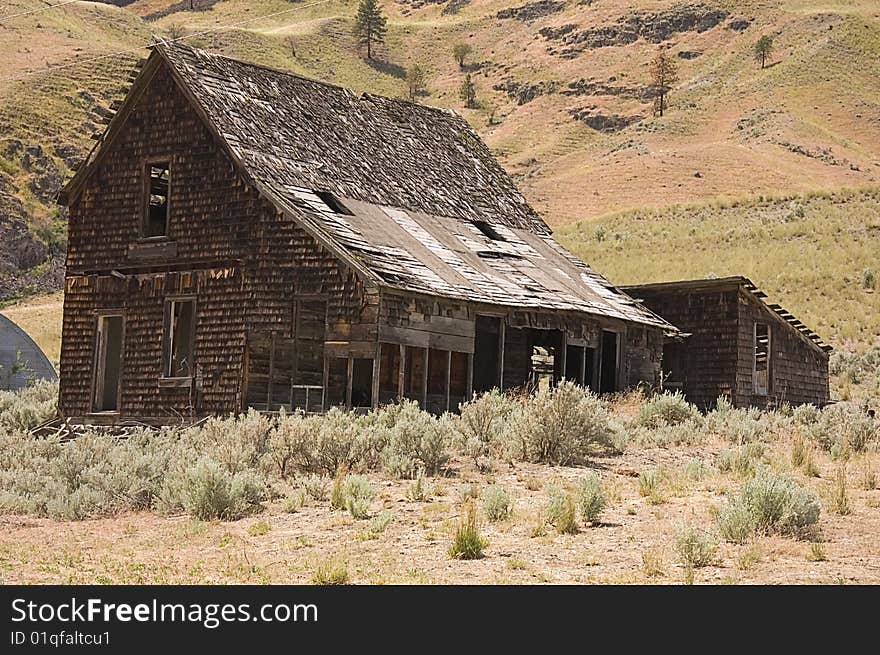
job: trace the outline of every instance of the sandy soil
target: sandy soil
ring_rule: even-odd
[[[282,500],[269,503],[265,512],[236,522],[200,522],[187,517],[164,517],[146,512],[74,523],[15,516],[0,516],[0,581],[13,583],[310,583],[318,567],[332,562],[347,569],[349,582],[378,584],[445,583],[519,584],[530,583],[681,583],[685,575],[674,549],[674,533],[685,522],[713,531],[712,509],[723,506],[726,492],[737,490],[741,481],[710,467],[722,446],[639,450],[625,455],[596,459],[593,463],[611,499],[599,526],[583,525],[577,535],[559,535],[552,526],[536,532],[546,505],[546,483],[574,484],[588,469],[519,464],[486,475],[477,472],[471,464],[457,459],[450,476],[430,480],[431,499],[424,503],[407,499],[408,482],[371,477],[377,491],[371,514],[387,509],[395,518],[383,533],[370,534],[370,520],[357,521],[342,511],[330,511],[329,502],[310,501],[296,513],[285,513]],[[829,510],[828,496],[836,463],[820,459],[821,478],[807,478],[796,472],[788,472],[820,493],[823,505],[819,528],[811,538],[761,537],[744,546],[720,543],[714,564],[696,571],[695,583],[732,584],[741,583],[880,584],[880,489],[865,490],[865,470],[877,470],[880,459],[874,454],[851,461],[847,468],[851,514],[842,517]],[[492,524],[481,515],[481,532],[489,541],[484,558],[470,562],[452,559],[447,553],[460,512],[462,494],[493,482],[502,485],[516,498],[512,517]],[[639,494],[637,472],[661,465],[667,473],[660,504],[651,504]],[[697,458],[710,465],[708,476],[696,482],[683,473],[686,465]],[[780,451],[773,465],[786,468],[786,455]],[[814,548],[822,552],[826,561],[809,561]],[[654,563],[655,574],[650,576],[644,560]]]

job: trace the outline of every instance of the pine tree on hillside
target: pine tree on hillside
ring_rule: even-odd
[[[671,88],[678,80],[677,62],[669,55],[662,45],[650,66],[651,86],[654,92],[654,114],[662,117],[667,106],[666,97]]]
[[[406,78],[408,91],[408,95],[410,102],[417,102],[418,96],[424,94],[427,90],[424,71],[417,63],[408,69]]]
[[[373,44],[384,42],[384,38],[387,31],[387,19],[382,13],[378,0],[361,0],[358,8],[353,32],[359,43],[367,46],[367,58],[371,60]]]
[[[756,60],[761,62],[761,68],[764,69],[766,64],[766,60],[770,57],[773,49],[773,38],[767,35],[763,35],[756,43],[754,47],[754,52]]]
[[[460,98],[464,100],[466,108],[472,108],[476,106],[476,88],[471,78],[470,72],[468,73],[462,83],[460,90]]]

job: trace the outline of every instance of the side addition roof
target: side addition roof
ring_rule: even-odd
[[[675,333],[674,327],[616,288],[553,240],[550,229],[531,207],[473,129],[458,113],[369,94],[365,94],[181,45],[158,42],[145,70],[158,59],[167,63],[183,89],[244,174],[266,198],[377,285],[405,291],[517,307],[580,311],[654,325]],[[83,169],[67,187],[61,197],[73,195],[88,173]],[[343,205],[325,201],[328,191]],[[97,149],[89,159],[90,164],[100,156]]]
[[[779,304],[770,304],[765,301],[767,294],[762,291],[748,278],[744,276],[727,276],[729,277],[675,281],[622,286],[621,288],[637,298],[644,292],[667,293],[682,293],[690,291],[694,292],[726,288],[740,288],[744,290],[776,315],[778,319],[800,334],[801,338],[813,347],[827,353],[833,350],[831,346],[824,343],[819,336]]]

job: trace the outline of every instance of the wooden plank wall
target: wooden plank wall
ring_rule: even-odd
[[[737,406],[758,406],[777,405],[784,402],[794,405],[809,403],[819,405],[826,403],[829,398],[828,354],[806,343],[797,330],[782,320],[766,306],[744,292],[740,294],[738,339],[739,357],[737,372]],[[770,351],[770,387],[766,396],[754,394],[753,376],[754,354],[754,324],[761,321],[771,327]]]
[[[640,290],[639,294],[647,307],[664,318],[683,331],[691,334],[684,344],[684,360],[683,391],[689,401],[704,409],[713,408],[719,395],[734,396],[738,355],[738,307],[736,286],[728,289],[716,289],[705,291]]]

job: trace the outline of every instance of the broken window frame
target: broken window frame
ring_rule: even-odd
[[[143,170],[144,181],[143,186],[144,190],[143,211],[140,234],[141,240],[159,240],[168,239],[170,222],[170,208],[172,189],[172,166],[171,157],[150,159],[144,163]],[[164,228],[161,234],[152,234],[151,226],[153,221],[151,217],[152,181],[152,168],[162,168],[168,171],[168,184],[166,194]]]
[[[771,386],[772,335],[772,329],[770,323],[756,320],[753,327],[753,390],[755,394],[763,396],[769,395]],[[762,366],[759,366],[759,326],[766,328],[766,340],[765,359]],[[760,377],[762,372],[765,376],[762,384]]]
[[[162,336],[163,340],[162,381],[191,381],[195,373],[195,338],[197,326],[197,300],[194,295],[166,297],[165,302],[164,327]],[[189,376],[174,375],[174,358],[175,350],[174,345],[175,333],[173,321],[175,304],[192,303],[191,324],[189,332],[188,352],[190,362],[188,367]]]
[[[110,414],[108,413],[118,414],[120,410],[122,382],[121,374],[124,360],[126,323],[124,311],[117,310],[99,310],[95,316],[95,332],[93,354],[91,393],[91,409],[93,413]],[[107,372],[102,370],[102,360],[106,352],[106,331],[102,329],[102,322],[112,318],[119,318],[121,322],[119,368],[116,397],[115,409],[103,409],[104,381]]]

